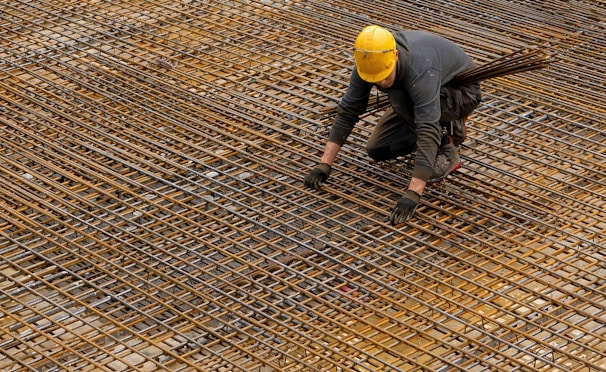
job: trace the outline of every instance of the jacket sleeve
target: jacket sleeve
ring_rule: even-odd
[[[438,122],[417,122],[417,148],[415,156],[415,160],[412,177],[426,181],[432,176],[435,159],[438,151],[441,138],[441,130]]]
[[[415,156],[415,164],[413,170],[412,176],[419,179],[426,181],[431,177],[435,160],[438,150],[441,138],[441,132],[439,121],[441,115],[440,104],[440,92],[441,80],[439,72],[430,69],[418,78],[410,88],[411,98],[414,103],[414,113],[417,138],[417,148]]]
[[[337,113],[332,126],[328,139],[328,141],[336,143],[341,146],[345,143],[353,128],[358,121],[361,114],[365,113],[368,103],[369,96],[373,85],[362,80],[359,76],[356,69],[354,68],[350,78],[350,83],[345,94],[339,103],[337,109]]]

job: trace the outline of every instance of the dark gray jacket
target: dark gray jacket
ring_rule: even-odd
[[[454,76],[475,66],[472,60],[459,46],[440,36],[424,31],[395,31],[394,36],[396,40],[399,58],[396,79],[392,87],[383,91],[389,95],[390,104],[403,120],[412,119],[417,136],[417,147],[413,177],[427,181],[432,173],[433,165],[441,137],[441,132],[439,122],[441,114],[440,103],[440,87],[451,81]],[[371,90],[374,84],[368,83],[361,79],[354,67],[347,91],[338,106],[337,113],[328,140],[343,145],[360,116],[365,112]]]

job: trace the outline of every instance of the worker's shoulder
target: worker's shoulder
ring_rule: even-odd
[[[443,37],[439,35],[429,31],[423,30],[403,30],[398,32],[400,34],[406,38],[409,42],[413,42],[429,40],[448,40]]]

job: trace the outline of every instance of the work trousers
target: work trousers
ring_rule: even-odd
[[[411,107],[398,113],[390,106],[386,111],[371,134],[367,144],[367,153],[374,161],[383,161],[392,159],[412,153],[416,150],[416,130],[414,120],[414,113]],[[440,125],[447,131],[452,130],[454,125],[463,125],[463,120],[479,105],[481,98],[479,83],[474,83],[463,87],[454,87],[446,85],[440,89],[440,102],[441,110]]]

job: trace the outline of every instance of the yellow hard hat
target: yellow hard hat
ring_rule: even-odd
[[[396,42],[391,32],[379,26],[371,25],[364,28],[358,35],[355,42],[354,56],[358,73],[361,78],[366,81],[372,83],[380,82],[388,77],[394,69],[396,61]]]

